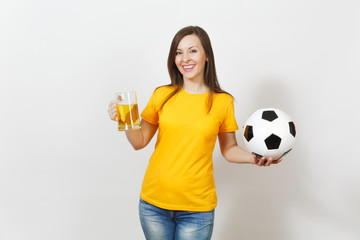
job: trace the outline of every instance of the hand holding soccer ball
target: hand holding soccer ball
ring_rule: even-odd
[[[282,160],[282,158],[276,159],[278,160],[273,160],[272,158],[268,158],[262,157],[260,158],[255,155],[253,155],[253,161],[252,163],[257,165],[260,166],[270,166],[272,164],[276,164],[281,162]]]
[[[244,143],[246,147],[258,160],[254,159],[254,163],[261,166],[265,164],[267,166],[271,164],[263,162],[273,160],[272,163],[276,163],[280,162],[282,157],[292,150],[295,140],[296,131],[294,123],[290,117],[279,109],[271,108],[259,109],[246,120],[243,132]]]

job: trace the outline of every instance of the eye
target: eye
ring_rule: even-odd
[[[197,50],[196,49],[192,49],[191,51],[190,49],[190,53],[197,53]]]
[[[178,51],[178,53],[177,51],[175,55],[179,55],[183,53],[181,52]]]

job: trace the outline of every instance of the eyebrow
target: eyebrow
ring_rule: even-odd
[[[198,48],[197,46],[196,46],[192,46],[187,49]],[[177,50],[181,50],[180,51],[182,50],[178,48]]]

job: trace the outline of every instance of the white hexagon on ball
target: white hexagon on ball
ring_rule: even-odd
[[[246,120],[243,130],[243,140],[248,151],[259,157],[273,158],[274,161],[282,157],[292,150],[295,141],[296,131],[294,122],[289,115],[278,109],[274,108],[264,108],[256,111]]]

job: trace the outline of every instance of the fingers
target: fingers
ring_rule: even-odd
[[[282,158],[280,158],[278,159],[273,161],[272,164],[277,164],[281,162],[282,160]]]
[[[267,160],[263,157],[259,159],[258,166],[264,166],[266,161]]]
[[[108,106],[108,113],[111,120],[116,121],[117,121],[117,113],[116,104],[116,100],[114,100],[110,102]]]
[[[263,157],[260,159],[259,166],[270,166],[272,162],[272,158],[267,159],[264,157]]]
[[[263,157],[259,158],[255,156],[254,157],[254,163],[259,166],[269,166],[273,164],[277,164],[281,162],[282,160],[281,158],[276,160],[274,160],[271,158],[267,158]]]
[[[264,165],[265,166],[270,166],[271,165],[273,161],[272,158],[269,158],[265,160]]]
[[[260,157],[262,158],[256,157],[254,154],[253,156],[254,160],[254,164],[258,165],[259,166],[264,166],[266,162],[266,161],[265,157]]]

